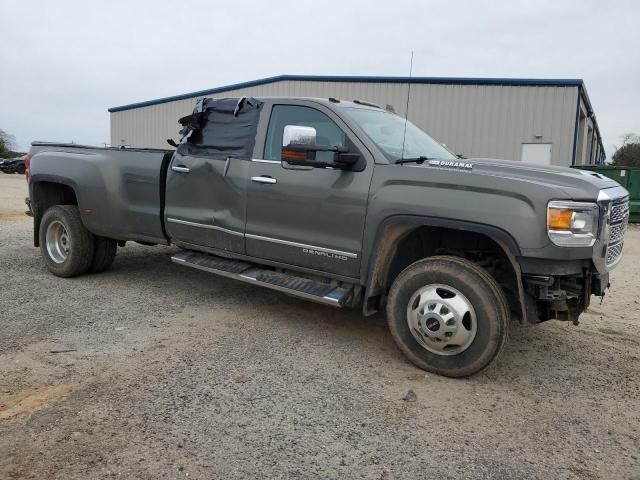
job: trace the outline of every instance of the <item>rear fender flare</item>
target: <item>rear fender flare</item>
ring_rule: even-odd
[[[77,184],[72,180],[68,178],[49,174],[35,174],[30,177],[28,186],[29,192],[29,197],[32,202],[34,225],[34,245],[39,247],[39,230],[40,222],[44,212],[38,205],[38,199],[35,194],[36,185],[44,182],[61,185],[70,188],[73,192],[78,203],[78,207],[81,208],[81,200],[78,195],[79,188]],[[81,221],[85,224],[83,216],[81,214]]]

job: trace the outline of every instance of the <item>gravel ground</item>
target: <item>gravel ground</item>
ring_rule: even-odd
[[[114,266],[107,273],[66,280],[48,274],[32,241],[32,221],[23,215],[24,177],[0,175],[0,479],[192,478],[219,479],[272,478],[367,478],[371,479],[460,478],[640,479],[640,287],[640,229],[632,226],[627,238],[625,259],[612,275],[612,287],[601,305],[597,298],[578,327],[557,322],[525,327],[514,324],[508,345],[497,362],[473,379],[455,380],[428,375],[407,363],[393,343],[382,316],[364,320],[357,311],[339,311],[169,263],[171,248],[132,246],[120,249]],[[416,402],[402,400],[410,388],[416,393]]]

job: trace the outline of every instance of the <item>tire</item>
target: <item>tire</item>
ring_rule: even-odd
[[[94,236],[86,230],[81,220],[78,207],[74,205],[57,205],[46,210],[40,224],[39,233],[40,249],[50,272],[57,276],[66,278],[80,275],[88,271],[94,257]]]
[[[93,273],[100,273],[108,269],[112,264],[115,258],[117,249],[117,241],[106,237],[95,236],[94,251],[94,256],[89,271]]]
[[[510,312],[507,300],[502,289],[488,272],[472,262],[458,257],[448,256],[435,256],[415,262],[400,273],[391,287],[387,303],[387,319],[390,331],[396,343],[409,360],[420,368],[433,373],[450,377],[465,377],[477,373],[489,365],[499,354],[507,340],[510,321]]]

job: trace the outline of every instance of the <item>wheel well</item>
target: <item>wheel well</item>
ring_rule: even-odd
[[[500,242],[485,234],[471,231],[435,226],[394,225],[387,228],[382,237],[376,256],[376,261],[368,285],[367,297],[365,301],[365,314],[385,306],[387,293],[397,276],[407,267],[418,260],[437,255],[452,255],[470,260],[487,270],[502,287],[512,309],[522,317],[522,291],[518,267],[515,259]]]
[[[36,183],[32,186],[32,207],[34,214],[34,245],[39,247],[39,235],[38,235],[41,218],[48,208],[55,205],[65,204],[70,205],[78,205],[77,197],[72,187],[63,184],[52,182],[41,181]]]

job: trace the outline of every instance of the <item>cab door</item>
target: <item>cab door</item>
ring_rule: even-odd
[[[373,158],[366,148],[348,129],[343,121],[333,112],[320,104],[309,102],[305,104],[276,104],[272,106],[261,158],[253,158],[249,168],[247,194],[246,250],[248,255],[284,264],[296,266],[311,270],[356,278],[359,274],[368,194],[373,172]],[[317,131],[317,143],[328,146],[342,146],[360,154],[364,160],[361,171],[351,171],[329,168],[285,168],[280,161],[284,130],[287,125],[309,126]],[[323,155],[332,156],[332,152],[318,152],[316,159],[321,160]]]
[[[186,248],[219,251],[244,254],[244,232],[246,216],[246,184],[249,165],[254,152],[257,131],[263,103],[250,97],[220,99],[204,98],[197,103],[192,115],[180,119],[185,142],[180,144],[169,166],[166,184],[165,217],[166,230],[173,243]]]
[[[203,247],[244,254],[244,231],[246,203],[246,181],[249,161],[231,158],[225,159],[210,155],[204,150],[190,144],[181,144],[174,156],[169,167],[166,184],[165,217],[166,230],[173,243],[188,248]]]

